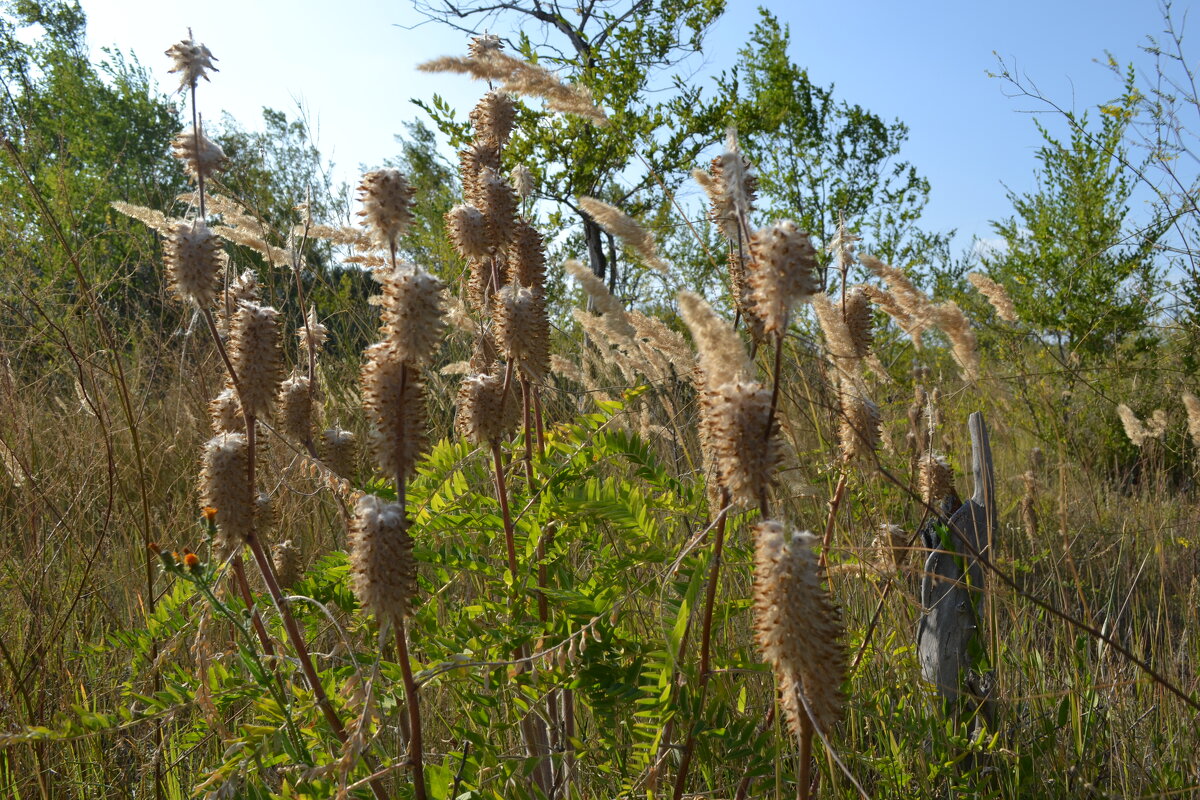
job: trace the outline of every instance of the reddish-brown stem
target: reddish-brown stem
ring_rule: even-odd
[[[712,621],[715,605],[717,586],[721,565],[727,518],[726,508],[729,503],[729,495],[727,490],[722,490],[722,507],[716,528],[712,561],[706,594],[705,607],[701,632],[701,646],[699,668],[699,688],[700,694],[698,708],[702,714],[710,675]],[[695,746],[695,731],[699,723],[695,720],[685,744],[674,788],[673,800],[681,800],[685,790],[691,761]]]
[[[810,800],[812,785],[812,750],[813,726],[806,711],[800,715],[801,730],[799,737],[799,762],[797,796],[799,800]]]
[[[504,474],[504,467],[500,444],[497,440],[492,442],[491,446],[493,458],[494,478],[498,501],[501,507],[502,519],[504,531],[508,566],[514,586],[516,585],[518,568],[515,545],[515,537]]]
[[[404,622],[402,616],[396,616],[394,622],[396,629],[397,656],[401,668],[408,709],[408,716],[410,729],[409,744],[409,759],[413,772],[412,776],[416,800],[426,800],[426,792],[423,767],[423,744],[418,689],[412,671]]]
[[[275,655],[274,649],[256,606],[246,575],[240,551],[232,560],[232,566],[236,585],[250,615],[252,624],[263,647],[265,655],[273,661]]]
[[[847,484],[847,474],[844,469],[841,473],[829,506],[829,512],[822,542],[822,547],[819,562],[819,568],[823,569],[827,564],[829,551],[835,526],[837,513],[844,496]]]

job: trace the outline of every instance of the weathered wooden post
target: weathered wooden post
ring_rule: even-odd
[[[918,655],[924,679],[935,684],[950,713],[957,714],[964,701],[971,701],[972,708],[990,717],[989,697],[993,681],[983,644],[981,627],[985,593],[984,571],[979,561],[989,558],[997,529],[994,470],[987,428],[981,412],[970,414],[968,423],[972,446],[973,495],[954,512],[948,521],[926,526],[922,532],[924,546],[930,551],[925,565],[921,586],[922,615],[917,634]]]

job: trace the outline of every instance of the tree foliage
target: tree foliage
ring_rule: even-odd
[[[1039,124],[1045,143],[1038,150],[1037,189],[1027,193],[1009,192],[1015,215],[992,225],[1004,245],[985,254],[982,260],[991,275],[1007,287],[1021,318],[1079,357],[1101,358],[1134,338],[1145,344],[1145,331],[1152,318],[1161,275],[1153,255],[1164,227],[1157,223],[1128,235],[1129,203],[1134,182],[1122,166],[1127,156],[1122,143],[1130,117],[1126,106],[1104,106],[1099,131],[1089,129],[1087,115],[1073,118],[1068,140],[1061,140]]]
[[[807,71],[790,59],[791,32],[772,12],[760,7],[758,21],[746,45],[740,50],[737,65],[718,79],[726,120],[737,129],[741,148],[756,165],[763,208],[774,216],[792,218],[826,245],[832,238],[842,216],[852,231],[864,237],[863,248],[887,260],[909,264],[944,252],[950,236],[924,233],[915,226],[928,200],[930,184],[909,162],[899,159],[909,128],[899,120],[888,121],[861,106],[836,97],[833,87],[814,84]]]

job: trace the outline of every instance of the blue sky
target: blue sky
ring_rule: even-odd
[[[764,2],[792,29],[792,57],[819,84],[835,83],[837,96],[910,126],[910,140],[903,155],[930,179],[933,191],[923,226],[935,230],[958,229],[957,247],[967,247],[973,236],[990,236],[989,221],[1011,213],[1004,187],[1023,192],[1033,187],[1034,153],[1041,141],[1028,112],[1045,109],[1031,100],[1012,97],[1014,87],[989,75],[1003,60],[1061,106],[1081,111],[1116,97],[1121,85],[1102,62],[1107,50],[1120,62],[1152,66],[1139,47],[1164,27],[1156,0],[1014,0],[987,2],[941,0],[810,2]],[[361,166],[374,167],[396,152],[392,136],[421,113],[408,100],[439,93],[465,113],[480,89],[462,76],[419,74],[414,66],[437,55],[461,52],[466,45],[460,34],[432,24],[412,28],[420,19],[406,1],[346,0],[338,3],[271,0],[209,0],[203,3],[168,0],[83,0],[93,47],[114,46],[135,53],[156,75],[165,89],[175,86],[163,51],[191,28],[221,61],[212,84],[203,86],[200,107],[210,120],[226,109],[247,126],[257,125],[261,107],[268,106],[294,114],[301,104],[316,131],[321,149],[336,162],[339,178],[352,181]],[[709,38],[704,62],[695,64],[698,80],[731,64],[757,18],[756,3],[729,0],[729,10]],[[1041,118],[1052,130],[1063,131],[1060,119],[1052,115]],[[1184,19],[1188,3],[1174,5],[1176,21]]]

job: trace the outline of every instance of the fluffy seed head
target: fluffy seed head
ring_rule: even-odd
[[[517,223],[507,251],[508,282],[531,288],[540,293],[543,289],[545,282],[545,258],[543,238],[539,231],[527,220],[521,219]]]
[[[210,421],[214,434],[245,432],[245,423],[240,404],[233,388],[229,387],[225,389],[210,401],[209,406]]]
[[[1156,409],[1150,418],[1144,421],[1140,420],[1128,406],[1121,403],[1118,407],[1118,413],[1126,433],[1131,442],[1137,447],[1142,447],[1147,441],[1161,438],[1165,435],[1167,427],[1167,418],[1164,410]]]
[[[479,175],[477,206],[484,215],[491,249],[495,251],[501,250],[511,239],[516,227],[517,197],[515,192],[505,179],[494,168],[484,168]]]
[[[862,288],[857,286],[848,289],[843,299],[844,305],[844,320],[850,336],[850,342],[854,353],[857,358],[866,358],[870,353],[873,342],[873,318],[869,300]]]
[[[798,696],[802,693],[812,712],[813,720],[823,733],[830,733],[841,717],[844,700],[840,688],[847,671],[841,641],[844,635],[839,612],[821,583],[817,558],[812,549],[817,538],[806,532],[786,533],[783,525],[774,521],[762,521],[755,525],[753,535],[755,544],[754,593],[755,640],[765,661],[773,666],[781,692],[781,704],[793,735],[799,736],[806,711]]]
[[[229,337],[230,323],[239,306],[244,303],[260,303],[260,291],[256,276],[252,270],[246,269],[227,284],[218,304],[217,324],[219,331],[223,337]]]
[[[536,382],[542,379],[549,367],[549,323],[544,303],[540,295],[527,288],[509,284],[498,293],[495,311],[495,335],[498,346],[507,359],[513,361],[527,379]]]
[[[177,222],[165,243],[165,257],[169,282],[174,293],[183,300],[192,302],[201,309],[209,308],[215,300],[218,290],[220,274],[224,266],[224,255],[219,238],[200,220],[190,222]]]
[[[1002,320],[1009,322],[1017,322],[1018,320],[1014,304],[1004,286],[986,276],[976,272],[971,272],[966,276],[972,285],[986,297]]]
[[[468,45],[468,53],[471,58],[483,58],[492,52],[498,52],[503,50],[503,45],[500,37],[493,34],[483,34],[472,37]]]
[[[278,312],[273,308],[252,303],[243,303],[234,315],[230,336],[230,359],[238,379],[242,406],[251,416],[264,417],[269,414],[282,380]]]
[[[377,466],[386,474],[403,482],[412,475],[418,458],[425,448],[427,440],[427,415],[424,388],[417,371],[403,361],[386,341],[367,348],[362,378],[363,401],[371,428],[370,444]]]
[[[194,179],[202,177],[206,180],[227,166],[228,159],[220,147],[205,136],[202,130],[197,134],[195,127],[189,127],[175,136],[172,141],[173,155],[182,162],[186,173]]]
[[[471,205],[461,204],[453,207],[446,214],[445,219],[449,238],[460,256],[468,260],[484,259],[490,251],[490,240],[487,229],[487,221],[482,212]]]
[[[413,554],[413,545],[403,507],[397,503],[387,502],[371,495],[365,495],[357,502],[348,540],[353,590],[363,607],[381,618],[403,618],[410,614],[417,591],[416,566]]]
[[[516,403],[512,396],[504,397],[503,374],[495,373],[469,375],[463,378],[457,393],[455,426],[457,431],[475,446],[488,446],[503,439],[505,435],[516,427]]]
[[[755,369],[740,338],[729,323],[722,319],[703,298],[691,292],[681,290],[679,297],[680,314],[691,332],[696,345],[698,362],[706,386],[715,388],[727,383],[741,382],[748,383],[753,380]]]
[[[445,286],[441,280],[420,269],[407,266],[403,268],[385,268],[375,272],[374,277],[383,287],[381,322],[384,338],[399,359],[414,366],[423,366],[434,358],[440,345],[445,328],[442,297]]]
[[[786,329],[788,313],[796,304],[807,301],[818,289],[816,274],[816,252],[808,235],[800,231],[793,221],[785,220],[754,233],[751,242],[751,253],[754,259],[748,274],[748,281],[754,306],[768,333],[781,333]]]
[[[181,90],[195,88],[199,78],[209,79],[207,73],[211,71],[219,71],[212,63],[217,60],[207,47],[188,38],[172,45],[165,53],[173,62],[173,67],[167,72],[174,73],[179,73]]]
[[[881,415],[877,405],[858,391],[851,388],[842,392],[840,400],[841,412],[839,423],[839,442],[843,458],[848,462],[859,459],[868,460],[872,458],[878,447],[880,437]]]
[[[271,550],[273,565],[279,585],[283,588],[290,588],[299,582],[301,575],[300,550],[290,539],[276,543]]]
[[[503,147],[511,132],[515,117],[515,108],[511,96],[503,92],[494,90],[486,93],[470,113],[469,118],[477,140],[482,140]]]
[[[324,431],[321,435],[321,446],[322,462],[333,472],[342,478],[349,479],[353,478],[356,472],[355,464],[356,460],[356,436],[350,431],[335,427]]]
[[[306,316],[306,324],[299,327],[296,332],[301,351],[307,361],[307,355],[310,350],[315,354],[319,354],[328,336],[328,328],[320,322],[317,316],[315,307],[312,307]]]
[[[731,500],[749,505],[758,504],[773,483],[782,452],[778,432],[778,424],[770,413],[771,391],[758,382],[724,384],[707,390],[702,401],[702,420],[720,485],[729,491]]]
[[[901,526],[886,523],[880,526],[880,532],[873,538],[872,545],[876,563],[884,567],[895,568],[903,565],[908,556],[907,539]]]
[[[726,151],[712,160],[708,180],[699,180],[710,200],[710,218],[730,241],[737,242],[741,239],[742,224],[747,224],[757,189],[757,180],[751,164],[738,149],[735,132],[729,131]]]
[[[533,195],[535,188],[532,172],[525,165],[521,164],[514,167],[509,177],[511,183],[518,196],[523,199]]]
[[[369,172],[364,176],[359,188],[363,209],[359,212],[376,241],[381,247],[394,250],[397,242],[411,224],[413,217],[412,211],[413,191],[402,173],[393,167]]]
[[[201,505],[217,509],[216,522],[220,535],[221,558],[225,557],[236,548],[244,544],[254,528],[255,506],[255,495],[249,482],[248,444],[245,435],[238,433],[219,434],[207,442],[204,449],[200,479]]]
[[[944,455],[934,452],[924,454],[919,465],[919,488],[922,498],[927,505],[939,509],[942,500],[946,497],[956,493],[953,482],[953,472]]]
[[[278,401],[278,415],[280,427],[283,433],[296,441],[307,442],[312,435],[313,417],[313,395],[310,380],[304,376],[296,375],[281,383]]]
[[[501,166],[499,146],[495,142],[477,140],[459,152],[460,175],[464,197],[469,204],[478,204],[480,193],[480,177],[484,170],[489,168],[499,173]]]
[[[1189,433],[1195,446],[1200,449],[1200,400],[1191,392],[1185,390],[1182,394],[1182,401],[1185,407],[1187,413]]]

